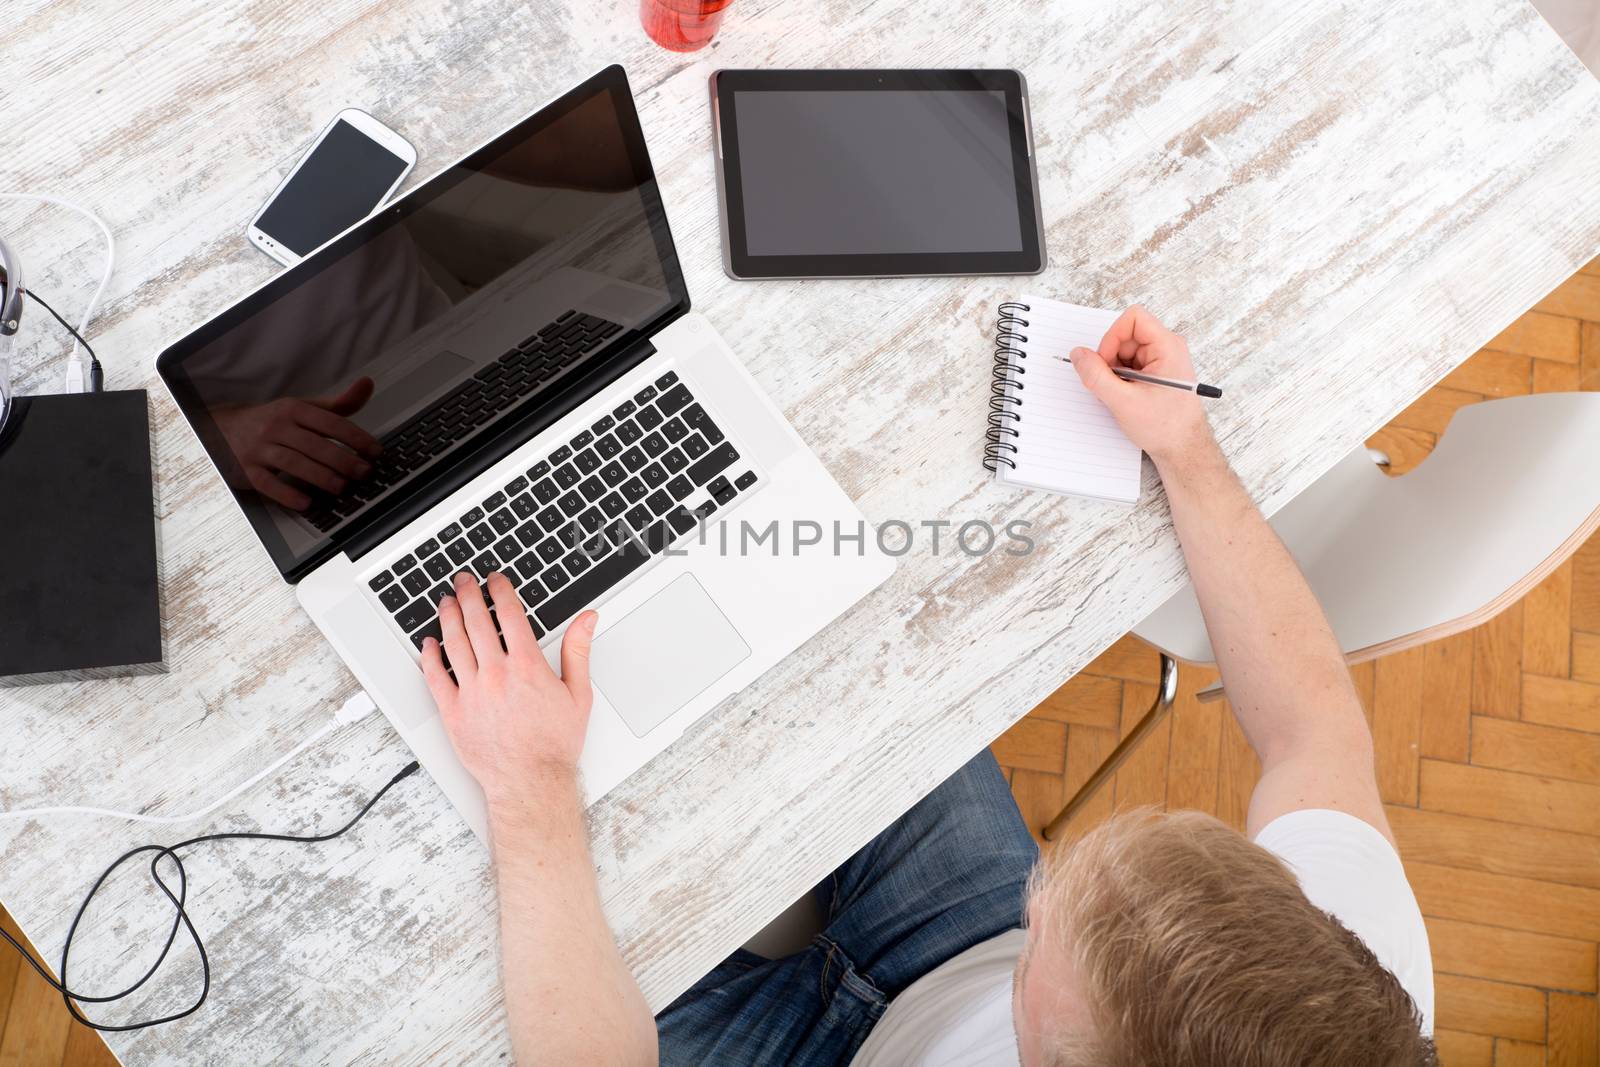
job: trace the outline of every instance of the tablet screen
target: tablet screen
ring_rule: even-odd
[[[1002,251],[1019,251],[1022,247],[1004,93],[990,90],[923,92],[752,92],[739,95],[737,107],[748,252],[755,256]]]
[[[1029,158],[1020,118],[1020,83],[1010,100],[1006,88],[956,76],[964,72],[895,72],[900,83],[879,82],[873,72],[797,71],[789,72],[722,72],[719,81],[734,75],[721,116],[731,259],[739,276],[1027,272],[1041,267]],[[816,84],[785,87],[770,80],[775,77]],[[837,82],[840,75],[855,76],[857,85]],[[926,75],[911,84],[906,76]]]

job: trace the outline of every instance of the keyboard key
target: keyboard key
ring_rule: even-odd
[[[526,519],[532,516],[538,509],[538,504],[530,493],[522,493],[511,501],[511,509],[518,519]]]
[[[581,432],[571,439],[570,444],[574,450],[580,450],[586,448],[593,443],[594,437],[592,432],[586,430]]]
[[[756,484],[757,477],[754,471],[747,471],[737,477],[734,484],[738,490],[743,491]]]
[[[603,459],[609,460],[619,454],[622,449],[622,445],[614,434],[607,434],[596,442],[595,451]]]
[[[453,569],[449,560],[443,554],[437,554],[429,557],[423,564],[423,568],[431,579],[437,581],[447,576]]]
[[[504,493],[497,491],[484,500],[482,506],[485,511],[491,512],[503,506],[506,501],[506,497]]]
[[[481,581],[500,567],[500,559],[492,552],[484,552],[472,561],[471,570]],[[487,591],[485,591],[485,599],[488,599]]]
[[[396,621],[403,630],[409,634],[437,617],[437,612],[434,605],[429,604],[425,598],[418,598],[403,608],[396,616]]]
[[[649,457],[654,458],[666,450],[668,446],[666,441],[660,433],[650,433],[643,440],[640,446]]]
[[[724,476],[717,476],[706,484],[707,491],[715,497],[717,494],[730,487],[729,479]]]
[[[516,537],[521,544],[526,547],[530,547],[541,537],[541,530],[535,522],[530,521],[517,528]]]
[[[666,489],[676,501],[681,501],[693,492],[694,487],[688,478],[680,475],[671,479],[666,485]]]
[[[530,580],[519,587],[518,591],[524,604],[530,608],[536,607],[547,599],[549,594],[538,581]]]
[[[384,607],[392,612],[396,612],[407,604],[409,598],[405,590],[398,585],[391,585],[380,593],[379,598]]]
[[[689,470],[689,477],[697,484],[704,484],[741,458],[731,444],[725,442],[715,448],[692,465]]]
[[[542,568],[542,562],[535,553],[530,551],[519,557],[514,565],[518,575],[525,579],[531,578]]]
[[[668,479],[668,475],[664,468],[661,464],[652,464],[641,472],[641,476],[646,485],[652,488],[656,488],[664,484]]]
[[[683,443],[682,447],[686,455],[691,459],[697,459],[708,451],[710,446],[703,437],[696,435],[690,437]]]
[[[613,416],[618,420],[622,420],[633,414],[637,408],[635,403],[632,400],[624,402],[613,411]]]
[[[551,563],[557,561],[565,554],[566,548],[557,538],[551,536],[537,546],[536,553],[545,563]]]
[[[607,490],[606,484],[598,477],[592,475],[579,484],[578,490],[591,503],[597,501]]]
[[[699,431],[706,436],[709,443],[714,444],[720,443],[723,438],[721,431],[709,417],[699,403],[690,404],[680,415],[691,428]]]
[[[675,534],[682,535],[697,526],[697,517],[686,508],[679,506],[673,508],[667,515],[667,519]]]
[[[625,517],[627,524],[635,530],[643,530],[649,526],[653,520],[653,515],[644,505],[638,505],[629,510]]]
[[[662,433],[669,442],[676,443],[680,441],[689,433],[689,429],[680,418],[674,417],[668,420],[662,428]]]
[[[591,565],[591,561],[585,553],[579,551],[569,554],[562,562],[562,566],[571,577],[575,578],[587,571]]]
[[[565,572],[557,565],[549,565],[541,574],[541,579],[552,592],[559,590],[569,583],[569,579]],[[540,622],[544,621],[543,615],[539,613]]]
[[[429,577],[419,569],[414,569],[401,577],[401,583],[405,590],[413,596],[418,596],[428,588],[431,583]]]
[[[617,518],[626,508],[626,504],[619,492],[612,492],[600,500],[599,505],[603,512],[610,518]]]
[[[713,491],[713,497],[719,505],[725,505],[732,501],[737,494],[737,492],[733,486],[724,482],[722,488],[717,490]]]
[[[655,385],[658,389],[665,390],[678,382],[678,377],[675,372],[669,371],[655,381]]]
[[[627,473],[620,463],[612,461],[601,468],[599,474],[607,486],[614,487],[627,478]]]
[[[662,516],[676,505],[670,494],[663,490],[657,490],[647,498],[646,504],[655,516]]]
[[[501,561],[508,561],[516,558],[522,547],[514,537],[507,536],[495,544],[492,550]]]
[[[675,474],[685,469],[690,462],[689,458],[682,449],[674,448],[663,455],[660,461],[669,473]]]
[[[636,472],[648,462],[648,458],[639,446],[627,448],[621,455],[620,459],[625,468],[630,472]]]
[[[561,524],[565,518],[557,508],[553,506],[542,510],[537,517],[540,526],[547,531],[553,530]]]
[[[663,421],[663,416],[653,408],[642,408],[639,413],[636,421],[643,430],[647,431],[652,430]]]
[[[517,518],[509,508],[501,508],[489,516],[489,523],[496,533],[501,534],[507,533],[517,525]]]
[[[637,503],[647,496],[649,491],[642,478],[636,477],[623,484],[620,491],[629,504]]]
[[[587,507],[587,502],[579,493],[570,491],[561,498],[558,503],[566,517],[574,517]]]
[[[460,520],[460,524],[464,527],[471,527],[484,519],[484,510],[475,507],[464,514]]]
[[[417,561],[414,556],[410,554],[405,554],[393,563],[393,570],[396,575],[402,575],[413,568],[417,566]]]
[[[553,450],[549,457],[549,462],[554,466],[558,466],[566,462],[571,458],[572,452],[571,448],[566,445],[563,445]]]
[[[462,532],[462,526],[458,523],[451,523],[438,533],[437,539],[442,544],[447,544],[460,536]]]
[[[536,484],[531,492],[539,504],[546,505],[552,502],[559,496],[560,490],[553,479],[544,479]]]
[[[416,557],[420,560],[439,552],[439,543],[436,539],[430,538],[421,543],[415,550]]]
[[[565,465],[555,472],[555,481],[560,489],[569,489],[580,481],[582,476],[573,465]]]
[[[587,449],[578,455],[575,461],[576,468],[583,474],[591,474],[601,466],[602,460],[593,449]]]
[[[384,571],[373,577],[369,582],[369,587],[375,592],[379,592],[394,581],[394,575],[388,571]]]
[[[573,582],[563,590],[559,590],[535,611],[536,618],[550,629],[589,605],[647,561],[649,557],[635,545],[629,544],[592,565],[585,574]]]
[[[612,429],[615,424],[615,419],[609,415],[603,417],[593,424],[591,428],[592,433],[598,436]]]
[[[656,404],[664,414],[669,415],[673,414],[691,402],[693,398],[686,386],[679,384],[663,392]]]
[[[696,506],[694,512],[697,518],[704,519],[708,517],[716,510],[717,506],[714,500],[707,500]]]
[[[657,389],[652,386],[647,386],[634,395],[633,399],[635,403],[642,406],[655,398],[657,394]]]
[[[543,478],[550,473],[551,467],[548,461],[542,460],[528,469],[527,476],[532,480],[537,480]]]
[[[445,552],[454,566],[458,568],[466,564],[471,557],[473,547],[465,539],[452,542],[446,546]]]
[[[522,492],[528,485],[528,479],[523,476],[518,476],[506,485],[504,489],[505,493],[509,496],[513,496]]]
[[[617,427],[616,436],[623,445],[630,444],[642,437],[643,432],[636,422],[630,420]]]
[[[424,638],[430,636],[442,644],[442,636],[441,625],[436,614],[433,620],[416,631],[410,638],[419,651],[422,650]]]

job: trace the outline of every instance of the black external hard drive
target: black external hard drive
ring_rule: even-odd
[[[0,439],[0,687],[164,672],[159,557],[147,393],[126,391],[17,397]]]

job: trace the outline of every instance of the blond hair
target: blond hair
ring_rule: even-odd
[[[1071,962],[1081,982],[1093,1025],[1091,1034],[1045,1033],[1049,1067],[1318,1067],[1415,1067],[1438,1063],[1414,1002],[1354,933],[1309,902],[1280,859],[1210,816],[1195,812],[1161,814],[1147,808],[1114,817],[1073,845],[1054,848],[1037,866],[1028,892],[1036,939],[1046,939]]]

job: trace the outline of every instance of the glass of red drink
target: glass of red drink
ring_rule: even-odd
[[[656,43],[670,50],[684,52],[698,50],[707,44],[717,32],[725,10],[733,0],[640,0],[640,17],[644,29]]]

